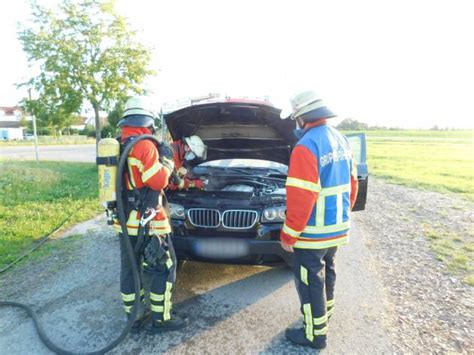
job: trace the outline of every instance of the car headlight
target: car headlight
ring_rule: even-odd
[[[185,218],[185,211],[184,207],[178,204],[170,203],[169,202],[170,217],[173,219],[180,219],[184,220]]]
[[[280,206],[278,207],[271,207],[264,210],[262,215],[261,220],[262,223],[275,222],[283,222],[285,221],[286,213],[286,206]]]

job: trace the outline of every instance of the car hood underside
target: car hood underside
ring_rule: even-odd
[[[167,114],[165,118],[168,128],[174,140],[193,135],[198,135],[208,147],[207,161],[222,159],[259,159],[273,161],[288,165],[292,146],[296,143],[296,139],[293,134],[294,122],[290,120],[283,120],[279,118],[280,109],[261,103],[219,102],[192,106]]]

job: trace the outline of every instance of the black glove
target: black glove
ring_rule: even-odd
[[[166,263],[167,257],[165,243],[161,237],[152,236],[150,241],[146,247],[143,254],[144,260],[150,267],[154,267],[158,264],[162,264]]]
[[[177,171],[173,171],[171,174],[170,179],[169,177],[169,182],[172,184],[179,185],[180,180],[181,180],[176,172]]]

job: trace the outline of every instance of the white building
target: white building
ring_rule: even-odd
[[[22,112],[20,107],[12,107],[0,106],[0,140],[11,140],[22,139],[24,138],[23,129],[20,125],[20,121],[23,116],[23,112]],[[31,120],[31,117],[27,117],[27,119]]]

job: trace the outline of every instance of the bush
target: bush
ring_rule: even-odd
[[[53,133],[51,128],[49,127],[41,127],[37,128],[37,133],[38,135],[49,136]]]
[[[80,135],[84,135],[90,137],[95,137],[95,128],[91,125],[87,125],[83,130],[79,132]]]
[[[117,128],[109,124],[106,124],[101,130],[101,138],[111,137],[115,137],[117,133]]]
[[[342,120],[342,122],[336,127],[341,130],[356,131],[360,131],[367,130],[369,126],[365,123],[349,118]]]

